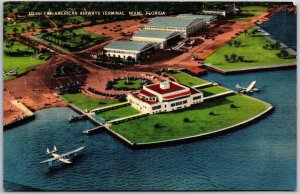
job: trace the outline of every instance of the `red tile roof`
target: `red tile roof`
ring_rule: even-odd
[[[169,82],[170,84],[170,88],[168,89],[162,89],[160,88],[160,84],[154,84],[146,87],[160,94],[165,94],[173,92],[178,91],[185,89],[184,87],[178,85],[171,82]]]
[[[170,99],[180,97],[186,96],[192,94],[190,93],[192,92],[189,91],[181,93],[168,96],[164,97],[166,99]]]
[[[7,18],[16,18],[16,15],[12,13],[8,13],[10,14],[7,14]]]
[[[201,93],[197,90],[192,88],[190,89],[191,93],[192,94]]]
[[[140,91],[140,94],[142,94],[149,97],[155,97],[156,95],[149,92],[143,89]]]

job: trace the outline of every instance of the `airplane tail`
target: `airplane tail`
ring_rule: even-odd
[[[56,146],[54,146],[52,151],[50,151],[47,147],[46,151],[46,155],[47,154],[55,153],[57,150]]]

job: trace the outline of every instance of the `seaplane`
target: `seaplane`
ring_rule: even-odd
[[[53,157],[51,158],[40,162],[38,162],[42,164],[43,163],[49,163],[47,164],[51,165],[53,161],[57,161],[57,160],[65,164],[71,164],[72,162],[69,158],[71,155],[76,154],[80,151],[84,149],[86,147],[81,147],[71,151],[61,154],[56,154],[57,150],[56,146],[54,146],[52,151],[50,151],[47,147],[46,151],[46,155],[50,155]]]
[[[260,90],[257,88],[255,88],[256,81],[252,81],[247,88],[243,87],[242,87],[238,84],[236,84],[236,88],[239,89],[239,92],[244,93],[250,93],[257,92]]]

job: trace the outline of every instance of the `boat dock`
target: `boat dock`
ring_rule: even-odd
[[[102,130],[103,129],[105,128],[102,126],[97,126],[97,127],[89,129],[83,131],[84,134],[88,134],[87,135],[96,133]]]
[[[87,115],[78,115],[74,116],[71,116],[71,119],[70,117],[69,122],[74,122],[87,119]]]
[[[195,89],[203,88],[211,86],[213,86],[220,85],[218,83],[214,82],[209,82],[207,83],[194,86],[191,87]]]
[[[203,98],[203,101],[208,100],[210,99],[219,97],[232,95],[236,93],[237,92],[235,92],[231,90],[226,92],[225,92],[213,95],[209,96]]]

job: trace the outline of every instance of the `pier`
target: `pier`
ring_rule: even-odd
[[[218,83],[214,82],[211,82],[203,84],[199,85],[193,86],[191,87],[195,89],[202,88],[213,86],[220,85]]]
[[[87,119],[87,115],[75,115],[77,116],[72,116],[69,120],[69,122],[74,122]]]
[[[225,92],[213,95],[209,96],[203,98],[203,100],[208,100],[214,98],[226,96],[231,95],[237,93],[233,91],[228,91],[226,92]]]
[[[102,126],[97,126],[97,127],[89,129],[83,131],[84,134],[88,134],[87,135],[96,133],[100,131],[105,127]]]

